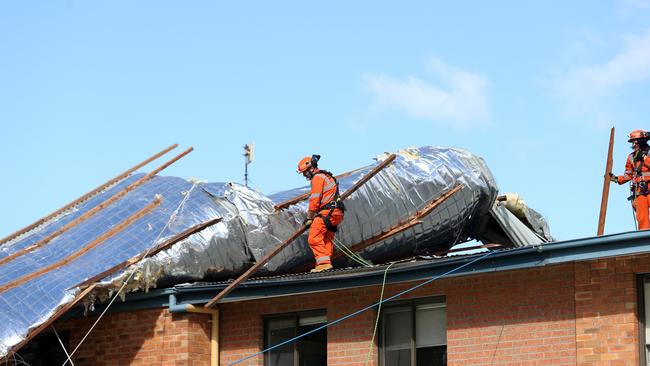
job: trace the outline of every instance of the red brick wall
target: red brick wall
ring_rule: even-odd
[[[559,365],[576,363],[573,264],[545,268],[449,279],[435,282],[403,297],[402,299],[446,295],[448,324],[448,365]],[[221,364],[227,365],[262,349],[263,315],[326,308],[328,320],[334,320],[379,300],[380,287],[363,288],[316,295],[305,295],[222,305]],[[369,311],[363,314],[334,326],[328,329],[328,365],[363,365],[367,356],[376,313]],[[413,285],[409,284],[387,286],[385,297],[391,296]],[[262,356],[242,363],[241,365],[262,365]],[[378,356],[375,348],[371,364],[376,365]]]
[[[573,264],[520,271],[511,271],[456,279],[447,291],[448,341],[448,355],[449,365],[572,365],[576,364]]]
[[[639,361],[636,274],[650,272],[650,255],[632,257],[610,258],[596,261],[575,263],[576,301],[576,330],[578,362],[583,365],[638,365]]]
[[[638,365],[638,343],[636,273],[650,273],[650,255],[565,264],[524,270],[500,272],[440,280],[407,295],[403,299],[446,295],[447,317],[448,365]],[[108,314],[75,357],[75,365],[209,365],[210,323],[206,314],[169,314],[165,309]],[[380,285],[350,290],[274,298],[220,305],[220,365],[226,365],[260,351],[263,346],[263,317],[267,315],[325,308],[329,321],[334,320],[377,301],[381,290]],[[367,356],[377,311],[368,311],[328,329],[328,365],[364,365]],[[56,327],[61,330],[72,329],[70,344],[74,346],[96,318],[82,318],[60,322]],[[386,298],[416,283],[387,286]],[[259,356],[240,364],[262,366],[264,357]],[[370,365],[377,366],[377,350],[374,346]]]
[[[330,292],[324,294],[293,296],[231,304],[220,305],[221,314],[220,361],[221,365],[227,365],[259,351],[263,348],[263,316],[267,315],[317,309],[326,309],[328,321],[334,320],[362,307],[369,305],[372,300],[378,298],[380,291],[376,288],[364,288],[353,290],[339,291],[334,295]],[[328,346],[328,365],[356,365],[363,364],[367,356],[374,323],[374,312],[367,312],[352,319],[343,322],[327,330]],[[241,363],[240,365],[263,365],[263,357],[259,356]]]
[[[210,366],[210,315],[193,313],[171,314],[165,309],[149,310],[113,313],[104,316],[73,357],[74,366],[152,365],[167,366],[181,365],[190,366]],[[74,349],[98,317],[78,317],[56,324],[57,330],[70,332],[70,348]]]

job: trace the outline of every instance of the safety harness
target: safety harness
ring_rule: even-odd
[[[327,176],[333,180],[336,186],[336,191],[331,201],[319,208],[319,213],[316,215],[322,219],[328,231],[333,232],[333,233],[337,232],[337,225],[333,225],[331,221],[331,217],[334,209],[339,209],[344,212],[345,211],[345,207],[340,197],[339,190],[339,186],[338,182],[331,172],[323,170],[319,170],[318,174],[323,174]],[[328,215],[321,215],[320,212],[320,211],[324,210],[329,210]]]
[[[648,188],[648,183],[645,179],[645,177],[650,177],[650,172],[641,172],[646,158],[646,153],[642,152],[639,157],[636,153],[631,157],[633,168],[634,174],[632,178],[632,182],[630,187],[632,192],[631,196],[627,199],[633,200],[639,195],[648,195],[650,192]],[[638,176],[640,179],[637,183],[635,180]]]

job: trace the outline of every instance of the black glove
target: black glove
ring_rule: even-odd
[[[614,175],[610,172],[611,173],[607,173],[609,174],[609,178],[611,182],[615,182],[618,183],[618,177],[615,175]]]

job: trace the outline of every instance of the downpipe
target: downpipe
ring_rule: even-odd
[[[210,349],[211,357],[211,366],[219,366],[219,342],[218,344],[219,336],[219,308],[207,308],[200,306],[195,306],[191,304],[177,304],[177,299],[175,294],[169,294],[169,309],[170,313],[198,313],[211,315],[211,351]]]

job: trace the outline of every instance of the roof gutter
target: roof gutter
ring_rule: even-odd
[[[570,262],[592,260],[608,257],[650,253],[650,230],[629,232],[589,238],[585,238],[506,250],[495,252],[485,259],[463,268],[448,276],[452,277],[539,267]],[[331,291],[366,286],[381,285],[386,266],[379,266],[375,268],[337,271],[314,274],[301,274],[272,278],[252,278],[243,283],[219,303],[236,302],[264,298]],[[229,283],[214,283],[214,284],[179,286],[142,293],[128,294],[124,303],[114,304],[110,311],[120,311],[149,308],[157,308],[169,306],[171,312],[190,311],[188,305],[201,305],[207,303],[217,292],[226,287]],[[397,283],[424,280],[447,272],[475,259],[483,254],[478,254],[396,264],[392,266],[386,279],[387,283]],[[103,308],[99,305],[94,312]],[[178,302],[171,303],[172,299]]]
[[[650,231],[636,231],[598,237],[578,239],[561,242],[550,243],[496,252],[486,259],[459,270],[448,277],[539,267],[570,262],[591,260],[616,256],[650,253]],[[221,300],[221,303],[242,301],[263,298],[311,293],[381,284],[385,265],[374,270],[339,274],[335,272],[321,275],[303,275],[299,277],[288,278],[253,279],[243,283],[228,296]],[[392,267],[387,278],[387,283],[396,283],[422,280],[443,274],[484,254],[480,254],[399,264]],[[185,301],[195,304],[201,304],[209,301],[213,294],[226,287],[227,283],[203,285],[179,286],[174,288]]]

